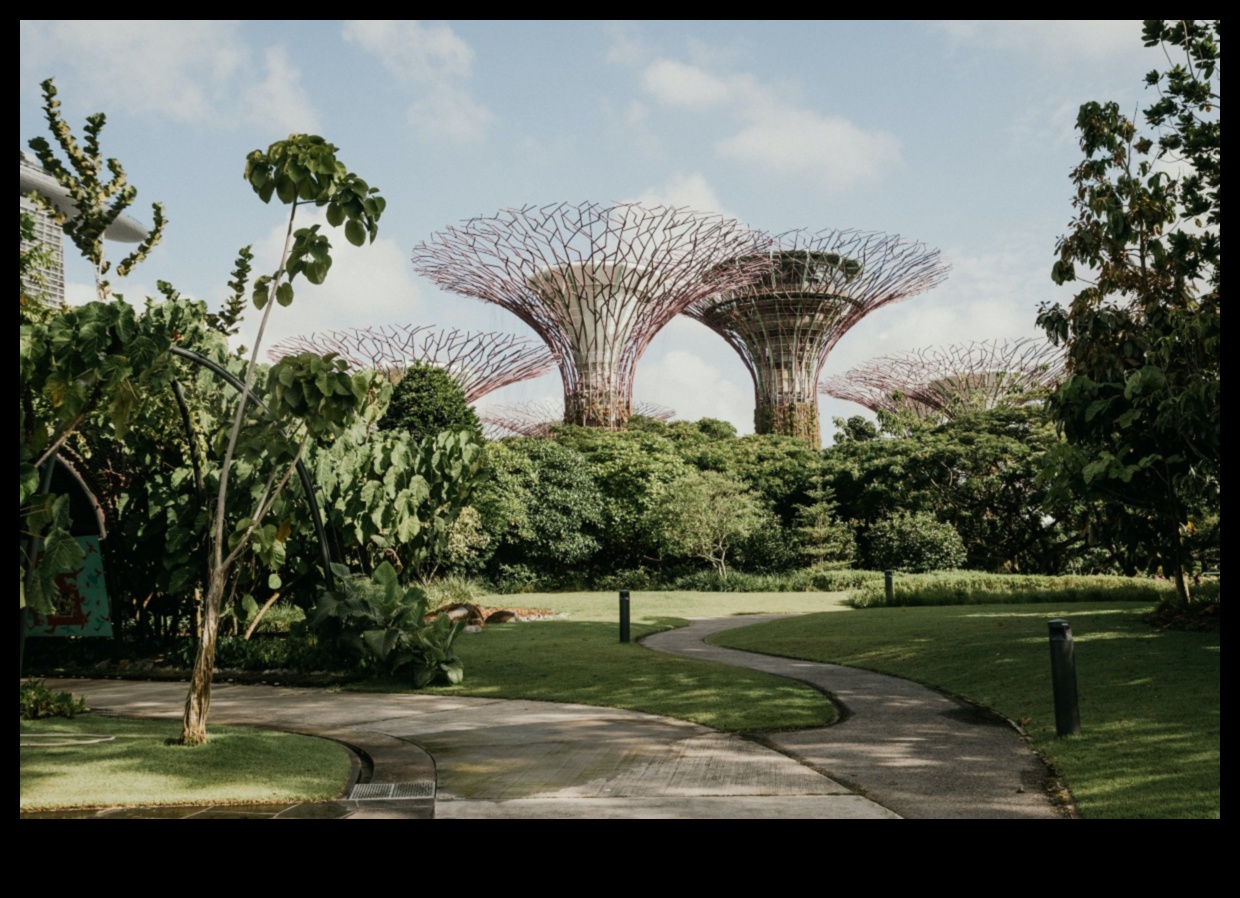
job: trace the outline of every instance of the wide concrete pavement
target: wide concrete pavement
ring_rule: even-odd
[[[570,704],[416,695],[380,695],[279,687],[218,684],[213,691],[212,723],[262,726],[332,738],[354,748],[362,763],[342,800],[324,805],[274,805],[266,808],[102,811],[99,816],[224,816],[401,818],[732,818],[1061,817],[1043,789],[1047,772],[1013,726],[913,683],[849,668],[755,655],[709,646],[702,640],[713,632],[766,619],[746,616],[707,620],[648,638],[644,644],[651,649],[759,669],[805,681],[831,694],[845,708],[845,719],[833,727],[753,736],[720,733],[691,723],[623,710]],[[49,687],[82,693],[92,708],[127,716],[180,718],[186,684],[112,680],[48,680]]]

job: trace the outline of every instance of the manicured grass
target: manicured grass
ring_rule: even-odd
[[[570,702],[629,709],[694,721],[723,731],[756,731],[820,726],[834,719],[834,708],[822,694],[803,684],[753,671],[669,656],[618,642],[618,599],[616,593],[567,593],[504,596],[506,606],[549,608],[569,614],[566,619],[489,626],[479,633],[461,635],[455,645],[466,666],[465,683],[422,690],[430,693]],[[710,594],[690,592],[633,593],[631,600],[632,639],[684,624],[687,617],[839,609],[845,594],[804,593]],[[406,691],[407,684],[371,681],[353,688],[382,691]]]
[[[801,613],[821,611],[846,611],[847,592],[709,592],[668,590],[632,592],[630,602],[631,621],[654,625],[659,629],[671,628],[670,620],[676,618],[678,626],[685,618],[770,613]],[[574,621],[616,622],[618,618],[618,592],[588,592],[540,593],[488,596],[481,599],[482,604],[492,607],[550,608]]]
[[[1024,724],[1037,746],[1066,779],[1081,816],[1116,818],[1209,818],[1221,815],[1220,633],[1154,632],[1141,618],[1150,605],[1105,603],[1056,606],[1006,606],[873,609],[779,621],[721,634],[713,641],[736,648],[873,669],[922,682],[980,703]],[[1082,736],[1056,738],[1046,620],[1066,617],[1072,624],[1078,673]]]
[[[348,775],[351,760],[343,747],[327,740],[271,731],[230,727],[212,727],[210,742],[194,749],[167,743],[179,736],[180,722],[118,719],[87,714],[70,719],[58,718],[20,722],[20,734],[58,733],[111,735],[114,741],[59,747],[41,746],[20,748],[19,810],[89,807],[243,803],[326,800],[340,794]]]

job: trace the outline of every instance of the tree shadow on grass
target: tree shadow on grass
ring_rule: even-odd
[[[779,677],[709,662],[679,658],[648,651],[636,645],[641,636],[686,623],[682,618],[649,618],[632,626],[632,643],[620,644],[617,623],[553,621],[485,628],[481,633],[464,634],[455,645],[465,665],[465,681],[457,686],[428,688],[428,693],[566,702],[622,708],[684,719],[727,731],[791,729],[825,725],[834,718],[834,709],[826,698],[808,686]],[[374,681],[358,687],[367,691],[409,691],[408,683],[398,681]]]
[[[350,764],[344,750],[329,742],[269,731],[213,727],[207,745],[189,748],[175,744],[180,724],[167,721],[143,721],[87,715],[68,720],[60,719],[23,723],[22,732],[108,733],[117,737],[112,741],[80,746],[20,748],[20,803],[21,807],[84,806],[202,802],[257,802],[279,800],[307,800],[333,797],[343,785]]]

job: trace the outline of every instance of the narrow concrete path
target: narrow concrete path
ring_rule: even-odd
[[[777,615],[747,615],[695,620],[690,626],[649,636],[641,643],[652,650],[758,670],[806,682],[831,696],[844,711],[844,719],[831,727],[765,735],[763,742],[907,818],[1055,818],[1067,815],[1050,800],[1048,770],[1014,726],[987,712],[910,681],[853,668],[750,653],[710,645],[704,640],[716,633],[781,617]]]

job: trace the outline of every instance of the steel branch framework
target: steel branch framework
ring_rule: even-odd
[[[555,400],[540,400],[526,403],[501,404],[478,412],[487,439],[498,439],[509,436],[550,437],[552,430],[564,420],[563,405]],[[655,403],[640,401],[633,405],[633,416],[641,416],[662,421],[671,421],[676,415],[674,410]]]
[[[1064,380],[1064,359],[1061,350],[1042,340],[1028,338],[1012,341],[983,341],[914,351],[875,359],[823,384],[822,393],[857,402],[876,411],[911,410],[923,417],[935,415],[951,419],[963,413],[1024,404],[1041,399]]]
[[[557,357],[563,379],[566,423],[619,429],[632,413],[632,387],[636,364],[658,331],[691,303],[711,294],[740,288],[757,278],[756,254],[766,251],[770,239],[730,219],[671,207],[634,204],[603,205],[588,203],[511,209],[449,228],[413,250],[414,268],[442,287],[507,308],[535,330]],[[730,260],[750,260],[724,266]]]
[[[876,412],[884,412],[894,415],[908,414],[918,420],[938,418],[937,411],[910,398],[899,389],[873,383],[868,380],[852,379],[863,369],[857,368],[846,373],[829,378],[820,385],[820,393],[834,398],[854,402]]]
[[[465,331],[410,324],[322,332],[286,339],[269,349],[269,356],[274,362],[287,355],[309,351],[316,354],[335,353],[354,370],[376,370],[388,372],[395,382],[410,364],[421,363],[440,367],[461,385],[468,404],[501,387],[545,374],[555,366],[555,359],[548,349],[535,341],[504,333]]]
[[[795,436],[820,446],[817,395],[818,378],[829,354],[840,338],[866,315],[887,304],[907,299],[940,283],[950,271],[937,250],[893,236],[870,232],[827,230],[815,233],[798,229],[775,237],[775,248],[761,255],[762,277],[755,283],[699,299],[685,312],[722,335],[744,360],[755,384],[755,431]]]

